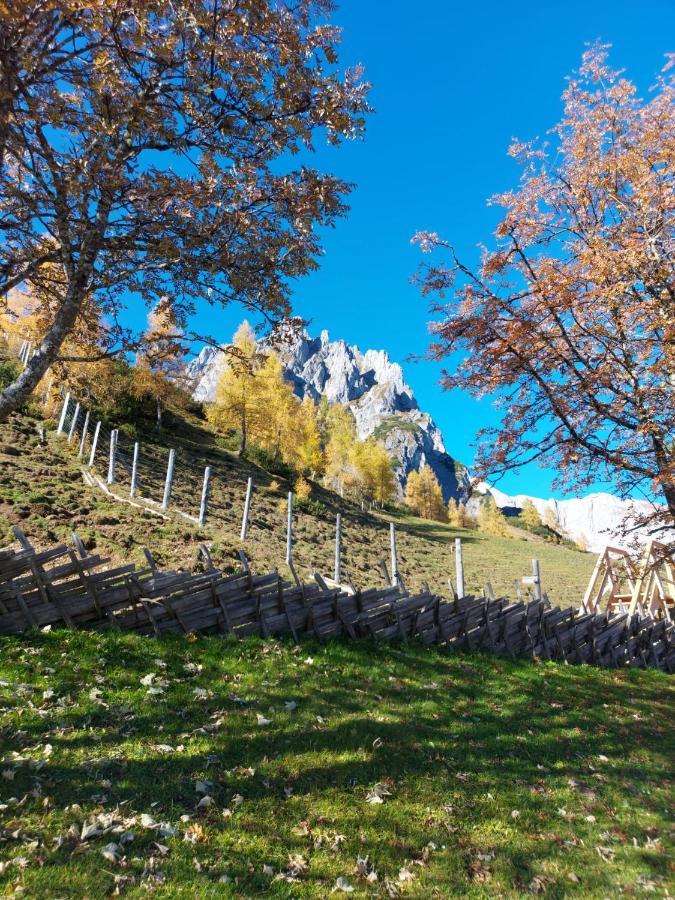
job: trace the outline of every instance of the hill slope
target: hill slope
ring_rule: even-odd
[[[172,505],[167,514],[129,506],[84,483],[75,447],[51,432],[41,447],[37,430],[41,420],[27,415],[16,415],[0,427],[0,546],[12,540],[10,525],[18,524],[39,547],[68,537],[76,529],[88,547],[113,556],[114,560],[143,562],[142,546],[148,546],[163,567],[193,566],[199,542],[207,542],[217,565],[227,571],[238,568],[239,531],[247,478],[253,476],[256,487],[246,552],[255,570],[284,569],[287,484],[237,456],[197,418],[175,419],[160,440],[150,433],[141,436],[140,495],[161,500],[168,445],[178,449]],[[422,580],[447,597],[449,576],[454,577],[453,538],[463,537],[467,592],[479,592],[489,579],[497,592],[514,595],[513,580],[530,573],[532,556],[540,558],[545,588],[554,602],[578,604],[594,565],[592,556],[553,545],[516,538],[490,538],[478,533],[402,515],[369,515],[316,485],[313,494],[327,509],[326,519],[303,512],[296,513],[294,558],[300,576],[310,580],[315,572],[332,575],[334,548],[334,515],[339,510],[343,516],[343,564],[358,588],[383,584],[378,562],[389,559],[389,520],[397,522],[400,572],[409,587],[420,588]],[[201,528],[177,513],[178,509],[195,517],[198,512],[203,465],[210,464],[214,472],[208,526]],[[123,463],[130,458],[134,435],[121,431],[119,441],[120,462],[114,489],[121,498],[129,497],[129,472]],[[107,446],[101,446],[97,459],[98,472],[105,477]]]

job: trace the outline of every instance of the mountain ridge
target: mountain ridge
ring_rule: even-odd
[[[627,547],[636,542],[644,543],[648,537],[645,529],[636,528],[628,537],[623,534],[626,523],[634,525],[636,518],[655,512],[655,504],[641,500],[623,500],[608,493],[601,492],[559,500],[525,494],[509,495],[484,482],[475,483],[466,466],[454,458],[446,449],[442,433],[430,414],[421,410],[400,364],[391,360],[387,350],[361,350],[341,339],[331,340],[327,329],[314,339],[305,331],[295,332],[288,330],[284,341],[274,346],[284,365],[285,377],[291,382],[298,397],[310,396],[316,403],[324,394],[329,401],[348,405],[355,418],[359,439],[373,436],[383,444],[393,459],[399,500],[403,498],[408,475],[428,464],[438,479],[446,502],[451,498],[467,503],[470,511],[476,513],[488,491],[505,515],[517,515],[526,500],[531,500],[541,515],[552,514],[561,534],[584,545],[591,551],[599,551],[609,544]],[[186,368],[193,385],[193,398],[203,402],[214,402],[217,380],[226,358],[222,350],[205,346]]]

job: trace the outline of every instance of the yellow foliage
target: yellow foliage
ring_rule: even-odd
[[[311,495],[311,486],[308,480],[303,475],[295,481],[295,494],[298,499],[308,499]]]
[[[541,526],[542,522],[541,518],[533,502],[529,499],[525,499],[519,516],[523,524],[528,528],[535,528]]]
[[[505,518],[497,506],[492,495],[487,494],[485,499],[481,507],[478,517],[478,529],[488,535],[494,536],[505,537],[509,535],[510,531]]]
[[[441,488],[435,475],[429,466],[423,466],[420,470],[411,472],[407,479],[405,498],[405,502],[415,514],[423,518],[441,521],[446,521],[447,515]]]

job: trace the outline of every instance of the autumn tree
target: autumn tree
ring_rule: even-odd
[[[371,437],[363,441],[358,441],[353,444],[351,456],[353,472],[351,480],[352,491],[358,494],[360,500],[373,501],[381,505],[386,503],[393,499],[396,488],[391,458],[385,448]]]
[[[184,363],[187,351],[171,305],[165,301],[158,304],[148,315],[148,327],[143,337],[142,350],[137,354],[133,374],[133,389],[137,396],[151,395],[155,405],[155,429],[161,432],[163,413],[170,400],[181,400],[181,388],[185,389],[187,385]]]
[[[137,349],[137,337],[123,326],[125,305],[145,302],[150,309],[167,296],[178,326],[184,328],[199,301],[218,307],[236,301],[268,321],[288,314],[290,282],[316,268],[321,227],[345,212],[346,182],[305,165],[290,165],[300,151],[312,149],[319,133],[334,145],[363,133],[368,87],[357,68],[340,75],[336,66],[340,30],[322,20],[332,5],[326,0],[303,0],[290,4],[267,0],[227,3],[216,0],[176,0],[171,5],[138,0],[93,0],[85,5],[61,0],[13,0],[0,6],[0,297],[22,284],[52,292],[52,310],[29,366],[0,394],[0,420],[23,402],[59,357],[89,298],[107,329],[101,354]],[[48,266],[57,265],[65,280],[53,290]]]
[[[250,434],[255,432],[262,412],[260,398],[260,381],[256,378],[260,363],[260,357],[255,336],[248,322],[244,322],[238,328],[228,349],[227,360],[217,382],[215,401],[207,410],[207,417],[216,427],[222,429],[233,428],[238,429],[241,435],[239,455],[245,456]]]
[[[466,508],[464,502],[459,502],[459,504],[455,498],[450,498],[447,507],[447,520],[450,525],[457,528],[463,528],[468,527],[468,518]]]
[[[524,501],[520,512],[518,518],[526,528],[531,529],[541,527],[543,521],[532,500],[527,497]]]
[[[325,443],[325,454],[326,480],[329,486],[335,489],[343,496],[346,482],[352,467],[353,449],[356,439],[356,427],[354,417],[349,408],[341,404],[337,403],[328,405],[323,426]]]
[[[425,464],[419,471],[413,471],[409,474],[406,485],[405,502],[415,514],[423,518],[441,521],[445,521],[447,515],[441,489],[437,479],[431,468]]]
[[[489,536],[505,537],[509,536],[510,531],[505,518],[491,494],[488,494],[483,498],[477,519],[478,529]]]
[[[607,48],[596,46],[585,53],[582,65],[564,92],[564,114],[549,144],[515,143],[509,152],[524,168],[519,186],[493,198],[505,210],[491,249],[485,251],[479,269],[461,260],[451,245],[432,232],[414,237],[427,252],[435,249],[449,257],[419,271],[423,293],[437,297],[433,307],[439,315],[430,352],[436,360],[452,356],[454,367],[443,379],[445,388],[468,388],[477,396],[498,393],[503,414],[498,427],[484,429],[476,467],[478,477],[494,477],[533,461],[558,469],[561,487],[582,488],[597,480],[611,480],[620,496],[652,492],[664,497],[671,520],[675,513],[675,219],[673,201],[675,170],[675,79],[664,70],[648,100],[639,99],[635,86],[607,63]]]

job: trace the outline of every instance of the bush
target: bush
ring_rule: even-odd
[[[254,445],[249,445],[247,451],[246,455],[249,460],[257,465],[271,474],[279,476],[287,480],[292,481],[296,478],[294,469],[280,458],[265,450]]]
[[[4,390],[8,386],[17,378],[20,373],[19,365],[13,361],[4,359],[6,360],[0,360],[0,390]]]
[[[297,510],[319,518],[330,519],[331,517],[328,507],[320,501],[309,498],[298,497],[295,501],[295,509]]]

